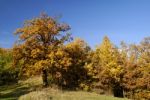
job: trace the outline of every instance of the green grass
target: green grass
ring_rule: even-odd
[[[0,86],[0,100],[17,100],[20,96],[28,93],[35,90],[41,86],[41,78],[37,77],[33,77],[35,78],[31,78],[25,81],[20,81],[20,82],[16,84],[8,85]]]
[[[63,91],[55,88],[49,88],[51,87],[45,88],[43,89],[41,86],[41,78],[38,77],[32,78],[25,81],[20,82],[17,84],[12,85],[0,86],[0,100],[32,100],[127,100],[129,99],[115,98],[111,96],[101,95],[91,92],[75,91]]]
[[[14,84],[16,85],[6,86],[1,86],[0,89],[0,100],[17,100],[18,97],[29,92],[28,90],[29,88],[28,87],[23,85],[24,86],[20,85],[18,85]]]

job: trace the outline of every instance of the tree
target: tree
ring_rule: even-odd
[[[137,78],[138,96],[141,98],[145,98],[143,99],[149,100],[150,98],[150,37],[146,37],[148,38],[144,38],[142,42],[140,44],[139,50],[140,54],[138,62],[138,64],[140,67],[138,68],[139,72],[141,72],[141,74],[140,74],[138,80]]]
[[[150,68],[150,58],[149,60],[150,54],[150,38],[148,37],[146,38],[138,45],[130,45],[128,53],[129,55],[127,60],[127,64],[124,77],[124,81],[125,87],[129,92],[129,96],[133,97],[131,98],[139,99],[139,100],[143,98],[147,100],[149,100],[150,96],[149,97],[150,82],[149,77],[150,79],[150,73],[149,75],[150,71],[149,72]]]
[[[53,67],[51,70],[51,72],[50,72],[54,81],[57,85],[62,86],[66,88],[75,89],[77,87],[86,80],[87,74],[86,69],[84,67],[85,64],[87,59],[87,55],[90,49],[88,45],[82,40],[80,39],[75,39],[74,41],[60,47],[56,49],[49,55],[49,60],[50,58],[53,62],[54,69]]]
[[[92,56],[97,59],[93,59],[94,64],[93,64],[94,66],[97,70],[97,77],[99,80],[99,84],[103,85],[103,87],[105,86],[109,88],[112,88],[114,95],[114,96],[119,97],[123,97],[123,89],[121,84],[122,80],[123,72],[123,63],[120,53],[116,47],[111,43],[108,37],[104,37],[102,44],[95,50],[95,54]]]
[[[0,48],[0,69],[2,70],[10,68],[12,63],[12,53],[11,49],[8,49]]]
[[[0,85],[9,84],[15,82],[17,82],[18,78],[18,73],[17,69],[12,67],[12,62],[13,64],[12,60],[13,62],[12,55],[12,51],[13,50],[9,49],[0,48]]]
[[[85,69],[85,65],[87,61],[87,57],[89,52],[90,52],[90,48],[85,41],[82,40],[78,38],[76,39],[72,42],[67,44],[66,47],[65,51],[69,54],[69,56],[72,60],[71,59],[71,64],[68,69],[64,77],[66,78],[67,85],[68,83],[70,86],[71,87],[79,87],[79,84],[80,86],[82,82],[84,85],[85,80],[87,80],[87,70]]]
[[[42,74],[43,84],[45,86],[49,85],[48,84],[47,79],[47,71],[52,67],[52,62],[49,58],[49,55],[53,50],[61,45],[70,38],[70,34],[66,32],[70,29],[69,25],[68,25],[64,23],[60,23],[55,19],[45,14],[43,14],[39,17],[35,18],[31,20],[25,21],[23,27],[17,29],[15,33],[17,35],[19,35],[19,39],[18,43],[14,46],[13,50],[14,64],[16,67],[19,63],[21,66],[21,72],[28,76],[32,75],[39,72]]]

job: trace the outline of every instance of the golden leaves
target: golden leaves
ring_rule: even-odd
[[[30,70],[30,69],[34,71],[32,68],[34,68],[38,70],[51,68],[49,67],[53,66],[61,67],[64,66],[71,66],[70,59],[67,54],[66,56],[67,53],[62,50],[60,50],[58,49],[55,53],[55,49],[54,51],[53,48],[57,48],[61,43],[62,45],[64,41],[61,40],[64,38],[69,36],[64,32],[69,30],[69,29],[67,24],[58,23],[55,19],[44,14],[44,15],[41,16],[30,20],[25,21],[23,27],[17,29],[15,33],[15,34],[19,35],[19,38],[20,40],[16,46],[15,45],[13,51],[14,57],[14,61],[15,63],[19,63],[22,59],[25,63],[22,63],[22,64],[26,70]],[[29,66],[31,67],[28,67]]]

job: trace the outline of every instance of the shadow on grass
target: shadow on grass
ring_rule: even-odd
[[[20,96],[28,93],[32,91],[33,91],[34,86],[33,88],[32,86],[32,90],[30,86],[22,85],[11,85],[9,86],[0,86],[0,100],[17,100]]]

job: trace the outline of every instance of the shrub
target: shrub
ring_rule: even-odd
[[[8,84],[12,83],[16,83],[18,80],[18,71],[17,70],[13,70],[11,68],[4,70],[0,71],[0,85]]]

